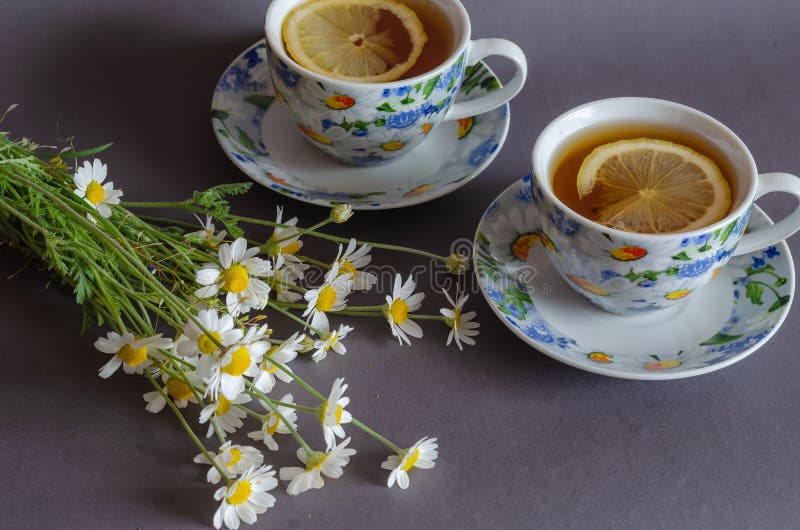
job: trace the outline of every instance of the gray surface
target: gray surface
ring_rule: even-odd
[[[347,376],[355,414],[404,445],[425,434],[439,436],[442,456],[434,470],[414,473],[409,491],[383,488],[382,448],[351,428],[357,455],[341,480],[295,498],[279,492],[277,506],[258,522],[262,528],[797,528],[800,484],[797,342],[800,313],[795,309],[772,341],[748,359],[710,375],[665,383],[630,382],[597,376],[566,367],[523,345],[494,316],[477,295],[469,303],[481,313],[479,346],[462,352],[444,348],[445,330],[426,326],[426,340],[401,350],[380,322],[358,322],[346,355],[316,367],[298,362],[298,369],[322,389],[337,375]],[[519,43],[529,56],[530,82],[513,104],[510,136],[498,158],[479,179],[447,197],[406,210],[358,214],[346,230],[365,239],[384,239],[446,252],[452,240],[472,234],[482,210],[501,190],[528,171],[529,150],[539,129],[563,110],[592,99],[625,94],[674,99],[708,112],[733,128],[751,148],[761,171],[798,171],[800,5],[795,0],[755,2],[736,0],[495,1],[466,0],[478,36],[505,36]],[[265,1],[73,2],[0,0],[0,106],[21,105],[1,128],[48,142],[74,134],[83,147],[113,141],[117,146],[103,157],[129,199],[180,199],[197,188],[243,178],[216,146],[208,121],[208,104],[217,76],[242,49],[259,37]],[[44,286],[48,277],[31,266],[6,282],[25,262],[18,254],[0,248],[0,321],[3,382],[0,386],[0,467],[6,491],[0,498],[1,528],[205,528],[214,513],[213,489],[190,459],[196,452],[169,413],[153,416],[144,411],[145,380],[119,375],[103,382],[94,374],[105,359],[92,348],[93,336],[79,337],[80,313],[65,290]],[[289,212],[312,223],[326,213],[257,188],[236,206],[243,213],[270,216],[279,198]],[[793,201],[770,196],[761,202],[773,216],[785,215]],[[380,252],[376,257],[406,272],[418,261]],[[281,466],[294,460],[289,450],[271,460]],[[800,238],[789,243],[799,256]]]

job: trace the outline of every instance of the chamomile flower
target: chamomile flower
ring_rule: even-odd
[[[94,345],[101,352],[114,355],[99,371],[99,377],[108,378],[121,366],[126,374],[134,374],[142,375],[144,369],[152,364],[152,356],[159,349],[171,349],[173,340],[162,337],[161,333],[148,337],[136,338],[132,333],[126,332],[121,335],[112,331],[107,333],[107,337],[101,337],[97,339]]]
[[[336,354],[343,355],[346,353],[346,348],[341,340],[345,338],[348,333],[354,329],[353,327],[341,323],[338,329],[323,335],[320,340],[314,342],[314,347],[316,350],[312,356],[312,358],[315,362],[319,362],[325,358],[329,350],[333,350]]]
[[[294,270],[300,279],[303,279],[304,270],[309,266],[294,255],[303,247],[303,243],[299,238],[299,230],[296,226],[298,218],[294,217],[284,222],[282,220],[283,211],[281,206],[277,207],[276,223],[284,226],[276,226],[267,243],[275,244],[274,251],[270,253],[275,257],[281,256],[284,258],[286,268]]]
[[[229,313],[233,316],[248,312],[252,309],[262,309],[267,303],[270,290],[269,285],[261,279],[272,275],[271,263],[256,256],[259,251],[258,247],[247,248],[247,241],[243,238],[238,238],[231,244],[220,244],[218,250],[218,263],[207,264],[196,273],[196,280],[202,287],[195,291],[195,295],[199,298],[208,298],[214,296],[222,289],[226,292],[225,304]]]
[[[297,414],[293,408],[282,405],[276,405],[277,413],[274,411],[269,412],[263,419],[261,430],[248,433],[248,438],[263,441],[267,448],[272,451],[277,451],[279,447],[275,437],[276,434],[290,434],[291,429],[296,429]],[[292,394],[285,394],[279,401],[289,404],[293,403],[293,398]],[[271,408],[265,404],[265,407]]]
[[[202,230],[184,234],[184,238],[191,242],[213,248],[217,248],[218,244],[222,242],[227,235],[227,231],[223,230],[216,232],[216,228],[213,222],[213,218],[208,214],[204,224],[198,216],[197,220],[201,222]]]
[[[220,343],[224,346],[229,346],[242,338],[243,334],[242,330],[234,327],[235,323],[232,317],[227,314],[220,316],[215,309],[206,309],[198,312],[197,319],[204,328]],[[219,354],[219,349],[212,339],[194,322],[190,320],[183,327],[183,336],[187,338],[179,342],[176,348],[177,353],[183,357],[194,357],[201,353],[207,355],[215,355]]]
[[[105,218],[109,218],[113,214],[109,205],[119,204],[123,192],[113,188],[113,182],[103,183],[107,176],[107,166],[98,159],[94,159],[92,163],[84,161],[83,167],[79,167],[73,178],[73,182],[76,187],[75,193],[96,209],[99,215]],[[95,221],[94,217],[87,214],[88,219]]]
[[[423,437],[400,455],[391,455],[381,465],[382,468],[391,471],[387,483],[387,487],[392,487],[396,481],[398,485],[401,489],[407,489],[409,482],[408,471],[413,468],[428,469],[435,467],[435,461],[438,456],[436,438]]]
[[[410,275],[404,284],[401,275],[397,273],[392,296],[386,296],[387,307],[385,312],[392,334],[397,337],[401,345],[405,342],[410,345],[409,335],[416,338],[422,338],[423,332],[420,326],[408,317],[409,313],[419,309],[421,302],[425,297],[424,293],[413,293],[416,286]]]
[[[217,453],[212,453],[214,461],[218,466],[226,471],[228,477],[232,478],[244,472],[250,468],[260,466],[263,461],[263,455],[256,448],[248,446],[235,445],[229,440],[219,447]],[[196,463],[210,465],[207,475],[207,482],[214,484],[218,483],[222,477],[217,469],[203,452],[195,456],[193,460]]]
[[[269,348],[269,344],[265,336],[268,329],[267,324],[260,327],[251,326],[243,338],[238,342],[229,347],[214,365],[207,380],[206,394],[215,397],[220,391],[228,400],[233,400],[245,390],[244,378],[255,376],[259,370],[259,364]]]
[[[468,345],[475,345],[475,341],[472,337],[479,335],[478,329],[479,325],[478,321],[473,321],[476,315],[476,311],[472,311],[462,314],[463,306],[468,299],[468,295],[458,296],[455,303],[448,293],[443,292],[452,308],[440,308],[440,313],[447,318],[447,324],[452,328],[447,339],[446,345],[450,345],[454,338],[459,350],[463,350],[462,342]]]
[[[280,255],[274,259],[273,267],[272,290],[275,294],[276,300],[284,302],[297,302],[303,298],[302,294],[296,290],[297,282],[301,277],[295,268],[286,266],[285,256]]]
[[[251,468],[247,470],[234,482],[229,485],[219,488],[213,497],[221,503],[215,514],[213,520],[215,528],[220,529],[223,523],[229,530],[237,530],[241,521],[253,525],[257,520],[257,515],[264,513],[275,504],[275,497],[266,492],[275,488],[278,483],[271,465],[267,465],[255,469]]]
[[[199,377],[195,374],[190,372],[186,374],[189,383],[180,379],[164,374],[162,376],[162,380],[164,384],[164,390],[178,408],[185,408],[189,402],[198,403],[190,385],[199,386],[202,384]],[[166,403],[166,399],[162,391],[153,391],[143,394],[143,398],[147,404],[146,409],[148,412],[157,413],[164,409]]]
[[[336,260],[339,265],[339,275],[347,275],[353,282],[352,289],[360,291],[369,291],[377,281],[376,275],[359,269],[367,266],[371,262],[372,258],[369,254],[371,247],[365,244],[356,250],[357,241],[351,238],[343,254],[342,251],[343,247],[340,245]]]
[[[326,275],[325,283],[316,289],[307,290],[304,297],[308,304],[303,316],[308,318],[312,327],[326,333],[329,329],[329,323],[326,312],[343,310],[346,306],[346,299],[352,288],[352,281],[348,275],[339,275],[340,265],[335,261],[330,270]]]
[[[207,433],[207,437],[211,437],[214,433],[215,425],[226,433],[233,433],[243,425],[242,419],[246,417],[246,413],[233,405],[241,405],[251,401],[251,397],[243,392],[233,400],[229,400],[223,395],[219,395],[217,399],[202,409],[199,420],[201,424],[209,422],[209,428]]]
[[[343,467],[349,463],[350,457],[356,454],[355,450],[347,447],[350,441],[349,437],[328,452],[314,452],[309,455],[302,447],[297,450],[297,457],[304,464],[305,468],[295,467],[285,467],[280,469],[280,479],[290,481],[286,491],[291,495],[296,495],[311,489],[318,489],[324,486],[322,475],[332,478],[340,478],[343,473]]]
[[[344,378],[338,378],[334,380],[328,400],[321,406],[319,418],[323,428],[324,436],[327,446],[327,450],[333,448],[336,444],[336,437],[344,438],[345,434],[344,430],[341,425],[352,421],[352,415],[343,409],[349,404],[349,398],[342,396],[349,385],[343,384]]]
[[[277,379],[286,382],[292,382],[292,377],[279,368],[279,364],[291,372],[287,364],[297,357],[297,352],[301,349],[305,335],[300,335],[296,332],[280,344],[270,347],[264,356],[258,371],[253,380],[254,386],[263,393],[269,393],[275,385]]]

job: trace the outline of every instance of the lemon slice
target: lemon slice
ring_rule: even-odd
[[[600,146],[586,157],[578,173],[577,182],[579,198],[591,200],[598,222],[619,229],[643,233],[662,233],[693,230],[714,223],[726,215],[731,205],[731,190],[717,165],[709,158],[687,147],[666,141],[646,138],[617,141]]]
[[[314,72],[341,80],[357,82],[388,82],[398,79],[413,66],[419,57],[427,39],[423,26],[413,10],[394,0],[312,0],[295,8],[288,14],[283,26],[283,39],[289,55],[302,66]]]

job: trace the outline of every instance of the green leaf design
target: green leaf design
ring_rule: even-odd
[[[752,303],[758,305],[762,305],[763,303],[762,297],[764,289],[759,283],[751,282],[746,285],[746,296],[750,299]]]
[[[212,109],[211,114],[212,118],[216,118],[223,121],[229,117],[229,113],[223,110],[216,109]]]
[[[406,97],[399,102],[402,104],[407,105],[412,103],[416,100],[408,96]]]
[[[717,345],[729,343],[734,341],[742,337],[742,334],[730,335],[721,332],[715,333],[715,335],[699,344],[702,345]]]
[[[725,243],[739,220],[734,220],[725,227],[719,236],[720,242]]]
[[[427,81],[424,86],[423,90],[423,94],[425,99],[429,98],[441,78],[441,73],[435,77]]]
[[[377,107],[376,106],[376,110],[388,112],[396,112],[396,110],[387,102],[386,102],[381,105]]]
[[[790,295],[783,295],[776,300],[769,308],[768,312],[772,312],[782,307],[783,306],[788,304],[791,298]]]
[[[238,133],[238,139],[241,144],[252,152],[255,152],[256,150],[255,144],[246,131],[237,126],[236,128]]]
[[[230,138],[230,133],[226,130],[221,128],[216,131],[221,135],[226,138]]]
[[[476,239],[479,245],[489,245],[489,240],[487,236],[481,232],[479,230],[476,235]]]
[[[252,94],[245,97],[244,101],[253,105],[265,111],[267,111],[272,104],[276,100],[275,96],[264,95],[256,94]]]
[[[788,280],[784,277],[780,277],[774,282],[774,286],[776,287],[780,287],[786,284]]]
[[[701,252],[705,252],[713,248],[712,246],[707,243],[702,246],[703,247],[698,248],[698,251]]]
[[[676,276],[680,269],[678,266],[673,266],[673,267],[668,268],[666,272],[667,276]]]
[[[485,89],[487,92],[491,92],[500,88],[500,84],[497,78],[493,76],[484,78],[481,82],[481,87]]]
[[[673,260],[690,261],[691,261],[692,258],[691,258],[687,255],[686,251],[681,251],[681,252],[673,256],[672,257]]]

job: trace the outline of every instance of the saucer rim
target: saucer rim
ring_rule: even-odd
[[[792,295],[788,303],[781,308],[781,313],[771,331],[746,350],[723,361],[708,366],[688,369],[676,372],[665,372],[643,373],[612,369],[601,365],[592,365],[580,362],[547,348],[546,345],[536,343],[519,329],[506,320],[506,316],[500,312],[496,304],[489,296],[477,268],[477,253],[473,252],[472,264],[480,291],[495,316],[523,342],[530,347],[563,364],[588,372],[619,379],[648,381],[684,379],[710,373],[730,366],[748,357],[769,341],[782,326],[788,315],[794,300],[796,274],[791,250],[784,239],[773,246],[778,246],[790,265],[788,279]],[[477,245],[478,236],[493,203],[512,191],[515,187],[522,183],[526,185],[524,177],[513,182],[501,191],[489,204],[482,214],[478,223],[472,240],[474,249]],[[751,214],[760,215],[770,225],[775,223],[764,210],[754,203]],[[552,267],[548,259],[547,264]]]
[[[421,196],[402,198],[391,203],[367,204],[353,204],[345,200],[330,201],[323,199],[306,198],[274,189],[271,185],[263,181],[260,175],[251,174],[225,147],[222,136],[214,125],[214,116],[211,117],[211,125],[217,143],[230,162],[242,173],[259,185],[279,195],[310,204],[330,208],[338,204],[349,204],[354,210],[367,211],[373,211],[397,209],[425,203],[439,198],[455,191],[469,183],[486,170],[499,154],[507,139],[510,128],[511,113],[509,101],[500,106],[475,116],[477,118],[506,107],[502,115],[502,130],[497,140],[497,146],[494,152],[488,154],[482,163],[457,181],[446,184]],[[228,72],[249,52],[265,42],[262,38],[246,48],[227,65],[215,83],[212,93],[210,110],[213,110],[218,86]],[[484,68],[500,82],[498,77],[488,64],[481,59],[472,64],[482,64]],[[267,78],[266,82],[268,86],[264,92],[269,95],[275,95],[271,79]],[[403,157],[388,163],[384,166],[402,162]],[[337,163],[331,159],[330,163]]]

